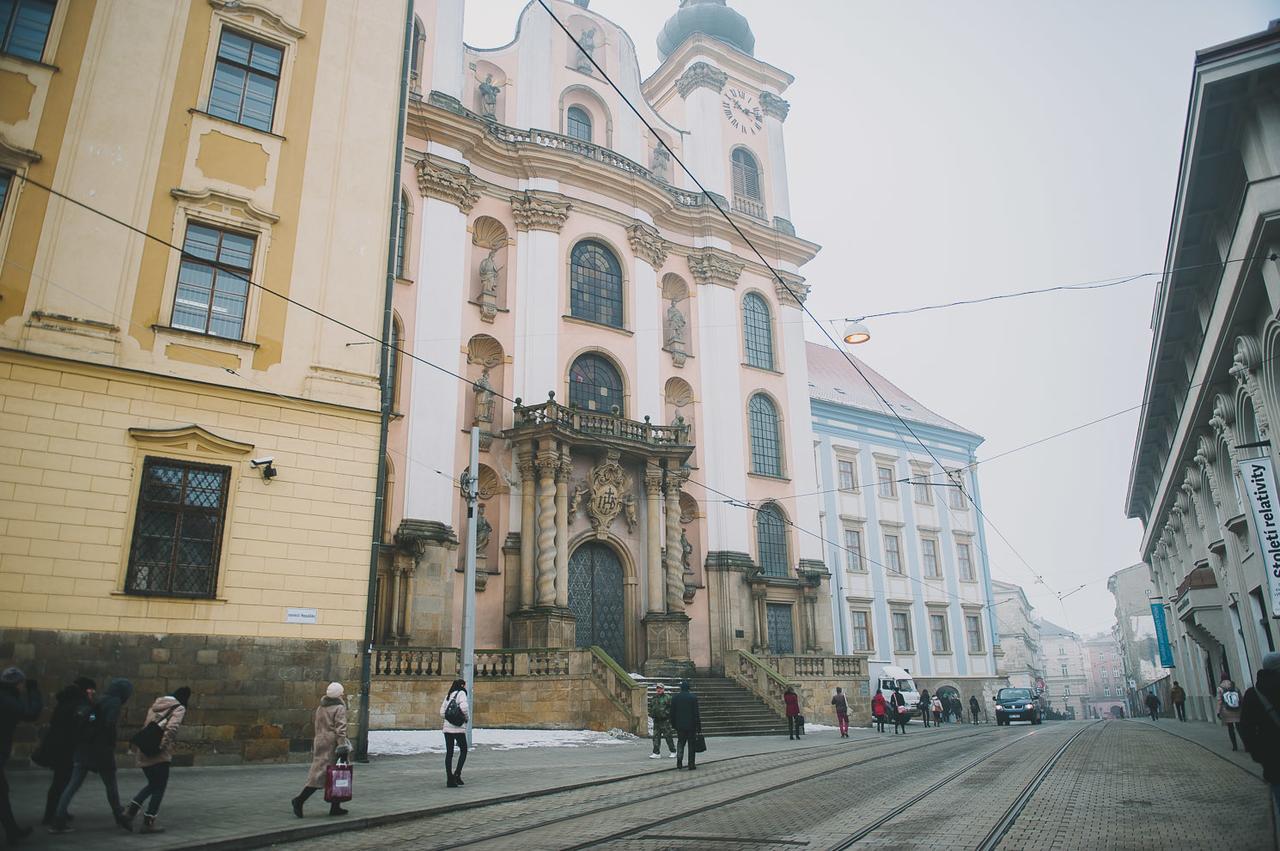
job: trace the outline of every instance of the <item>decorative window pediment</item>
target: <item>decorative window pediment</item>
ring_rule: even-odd
[[[306,31],[285,20],[282,16],[262,5],[244,0],[208,0],[210,5],[232,19],[261,31],[272,33],[283,39],[296,40],[305,37]]]
[[[198,425],[193,425],[164,429],[130,428],[129,435],[146,450],[158,452],[180,452],[199,455],[232,458],[249,454],[254,449],[254,445],[224,438],[213,433]]]

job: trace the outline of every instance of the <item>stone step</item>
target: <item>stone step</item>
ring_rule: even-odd
[[[787,721],[744,687],[727,678],[711,676],[689,677],[691,690],[698,696],[704,736],[785,735],[787,731]],[[679,691],[678,681],[646,681],[649,696],[654,695],[656,682],[661,682],[670,695]]]

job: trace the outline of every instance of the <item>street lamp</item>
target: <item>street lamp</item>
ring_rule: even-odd
[[[853,345],[865,343],[869,341],[871,337],[870,333],[865,324],[859,320],[851,320],[846,325],[843,335],[843,341],[848,344]]]

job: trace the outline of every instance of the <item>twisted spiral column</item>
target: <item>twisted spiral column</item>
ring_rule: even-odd
[[[680,496],[683,477],[672,470],[668,470],[666,483],[664,488],[666,500],[666,546],[665,557],[666,609],[668,613],[684,613],[684,585],[680,520]]]
[[[556,567],[556,528],[555,505],[556,484],[554,478],[559,461],[557,452],[539,452],[536,462],[539,477],[538,484],[537,551],[536,602],[537,606],[554,606],[556,601],[555,577]]]

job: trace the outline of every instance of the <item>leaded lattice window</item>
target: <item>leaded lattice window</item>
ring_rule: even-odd
[[[747,364],[754,367],[766,369],[774,369],[774,362],[772,340],[771,315],[766,301],[757,293],[748,293],[743,300],[744,344]]]
[[[768,643],[771,654],[776,655],[790,655],[794,653],[794,632],[792,606],[788,604],[768,603],[766,607],[766,623],[768,634]]]
[[[573,317],[617,328],[623,327],[623,295],[621,267],[613,252],[599,242],[588,240],[577,244],[572,251],[570,273],[570,312]]]
[[[752,472],[757,474],[780,477],[782,473],[782,460],[780,434],[777,410],[773,402],[764,394],[757,394],[749,401],[749,425],[752,465]]]
[[[214,596],[221,542],[225,519],[230,468],[148,456],[144,465],[125,589],[129,594],[208,598]]]
[[[0,0],[0,52],[38,62],[42,59],[55,9],[55,0]]]
[[[785,520],[779,508],[771,503],[763,506],[757,513],[756,531],[757,535],[758,560],[762,574],[767,576],[784,577],[789,576]]]
[[[274,110],[282,67],[283,49],[230,30],[224,30],[221,36],[207,109],[210,114],[266,132],[272,132]]]
[[[571,367],[569,377],[569,404],[584,410],[610,413],[615,405],[621,415],[624,411],[624,399],[622,378],[617,369],[603,356],[588,353],[578,357]]]
[[[566,134],[572,138],[590,143],[593,142],[593,124],[590,114],[583,108],[576,106],[570,106],[566,113]]]
[[[237,340],[242,338],[255,241],[253,237],[196,223],[189,223],[185,238],[171,323],[174,327]]]

